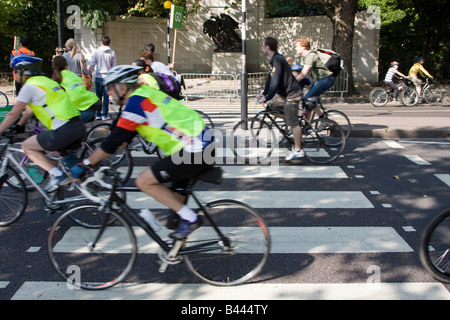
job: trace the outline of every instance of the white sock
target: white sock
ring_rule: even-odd
[[[59,168],[55,167],[53,168],[48,172],[53,176],[56,177],[58,176],[61,176],[63,173]]]
[[[197,219],[197,214],[190,209],[186,206],[185,206],[176,213],[184,220],[186,220],[192,223],[193,221],[194,223]]]

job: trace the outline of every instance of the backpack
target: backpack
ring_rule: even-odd
[[[342,69],[341,64],[341,58],[339,54],[329,49],[317,49],[315,52],[317,53],[324,64],[328,69],[329,71],[333,73],[333,76],[337,77]]]
[[[178,100],[182,100],[181,93],[181,86],[179,82],[173,77],[169,75],[160,73],[152,73],[151,76],[157,81],[159,88],[159,90]]]

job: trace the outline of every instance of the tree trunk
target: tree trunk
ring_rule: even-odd
[[[354,86],[352,67],[352,55],[353,49],[354,27],[355,17],[357,9],[358,0],[348,0],[344,1],[338,0],[321,0],[322,4],[326,10],[328,18],[330,19],[333,25],[333,36],[332,49],[340,54],[344,64],[344,67],[347,71],[349,75],[348,92],[351,95],[357,92]]]

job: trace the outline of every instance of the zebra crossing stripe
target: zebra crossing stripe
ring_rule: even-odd
[[[204,202],[208,202],[219,199],[232,199],[243,202],[254,208],[295,208],[299,209],[303,208],[344,209],[365,209],[374,208],[373,204],[359,191],[213,191],[198,191],[194,193]],[[153,199],[149,196],[143,193],[129,193],[127,196],[127,204],[134,209],[148,208],[153,209],[166,209],[166,207]],[[188,205],[194,208],[195,204],[191,199]]]
[[[330,179],[339,178],[348,178],[347,174],[338,166],[311,166],[297,167],[294,169],[288,166],[223,166],[222,168],[224,172],[223,178],[236,178],[234,179],[243,178],[284,178],[288,179],[295,178],[310,178],[319,179],[326,178]],[[149,168],[145,166],[137,166],[133,168],[133,172],[131,178],[135,178],[145,170]],[[120,172],[124,168],[119,168]]]
[[[271,254],[336,253],[412,252],[413,250],[392,227],[269,227],[271,238]],[[99,230],[77,227],[72,227],[54,247],[54,252],[88,252],[89,249],[85,239],[93,239]],[[106,229],[104,237],[108,240],[104,243],[98,243],[96,248],[103,252],[116,253],[122,253],[130,251],[128,236],[121,227],[111,227]],[[139,226],[132,229],[136,235],[140,253],[153,254],[157,253],[159,246]],[[202,227],[201,232],[190,235],[189,240],[194,241],[199,237],[207,238],[214,233],[211,227]],[[168,235],[171,231],[165,228],[157,232],[164,239],[168,239]],[[235,228],[221,227],[222,232],[226,233],[235,231]],[[254,228],[243,228],[248,233],[250,239]]]
[[[450,174],[434,174],[435,176],[448,186],[450,187]]]
[[[186,306],[190,300],[255,300],[259,301],[266,300],[406,300],[450,300],[450,294],[443,284],[436,282],[377,283],[294,283],[290,284],[276,283],[266,283],[248,284],[232,287],[218,287],[205,284],[191,284],[147,283],[143,284],[129,283],[121,283],[114,287],[107,290],[93,291],[74,289],[69,289],[64,282],[34,282],[30,281],[24,283],[12,298],[12,300],[117,300],[186,300]]]

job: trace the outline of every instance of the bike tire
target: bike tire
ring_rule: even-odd
[[[0,92],[0,108],[9,106],[9,102],[8,98],[6,94],[2,92]]]
[[[218,286],[231,286],[248,282],[261,272],[269,257],[271,242],[269,230],[265,222],[253,208],[241,202],[233,200],[217,200],[207,204],[206,208],[209,214],[214,217],[214,221],[225,238],[221,237],[213,228],[206,217],[203,218],[204,225],[189,236],[183,248],[188,250],[190,246],[201,247],[206,242],[206,251],[183,255],[187,268],[200,279],[210,284]]]
[[[305,152],[305,157],[311,162],[319,164],[327,164],[337,159],[344,151],[346,144],[346,140],[344,132],[340,126],[335,121],[324,118],[320,118],[310,122],[310,126],[306,124],[303,128],[302,143],[302,147]]]
[[[128,148],[123,148],[116,151],[116,153],[101,161],[97,166],[110,166],[112,169],[120,171],[121,175],[120,180],[124,186],[129,180],[132,174],[134,168],[134,164],[133,159]],[[80,158],[83,159],[87,158],[91,154],[92,154],[96,147],[100,146],[104,138],[99,138],[89,142],[85,141],[89,144],[84,146],[81,152]]]
[[[389,100],[389,95],[388,93],[385,89],[381,88],[375,88],[370,92],[369,96],[369,100],[373,106],[377,107],[381,107],[385,105],[386,105]]]
[[[424,230],[421,236],[419,250],[420,259],[425,269],[433,275],[433,277],[442,282],[450,283],[450,209],[447,209],[436,216],[428,225]]]
[[[91,141],[102,138],[106,138],[111,132],[111,128],[112,124],[110,123],[101,123],[95,125],[88,130],[86,137],[86,141],[90,142]]]
[[[48,236],[47,249],[51,264],[62,278],[66,280],[68,286],[91,290],[101,290],[109,288],[119,283],[131,272],[136,260],[138,247],[135,234],[127,221],[113,210],[108,217],[96,204],[87,204],[75,207],[62,214],[54,223]],[[75,223],[72,215],[78,215],[91,210],[97,210],[105,219],[116,220],[112,226],[108,224],[106,228],[96,229],[84,228]],[[91,247],[95,241],[95,247]]]
[[[419,100],[419,96],[417,92],[414,88],[408,87],[406,88],[400,92],[400,99],[403,104],[408,107],[410,107],[416,105],[418,105],[417,104]]]
[[[442,98],[442,91],[437,87],[433,85],[430,85],[429,87],[424,90],[423,94],[424,100],[428,103],[437,103],[441,102]]]
[[[202,118],[204,121],[205,125],[207,125],[210,129],[214,129],[214,124],[210,116],[203,112],[199,110],[195,110]]]
[[[336,122],[343,130],[345,134],[345,138],[348,139],[351,133],[352,126],[350,120],[347,115],[343,112],[339,110],[326,110],[324,113],[325,117]],[[312,120],[318,119],[319,118],[315,112]]]
[[[15,169],[14,170],[9,164],[6,168],[5,175],[0,178],[0,227],[8,226],[20,219],[26,210],[28,198],[26,187],[22,179]]]
[[[275,134],[275,132],[267,122],[257,118],[249,118],[240,121],[235,125],[231,133],[230,137],[227,137],[227,147],[231,149],[236,158],[244,163],[255,164],[257,163],[266,164],[270,163],[270,156],[279,143]]]

